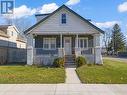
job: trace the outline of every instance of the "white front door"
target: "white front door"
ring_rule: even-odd
[[[64,37],[64,45],[65,55],[71,55],[72,53],[72,48],[71,41],[71,37]]]

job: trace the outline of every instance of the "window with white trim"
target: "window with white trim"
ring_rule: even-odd
[[[43,48],[46,49],[55,49],[56,47],[56,38],[43,38]]]
[[[83,48],[88,48],[88,38],[79,38],[78,41],[78,47]]]

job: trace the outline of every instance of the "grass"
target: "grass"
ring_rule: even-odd
[[[104,61],[104,65],[101,66],[97,65],[93,65],[91,66],[85,65],[76,69],[76,71],[80,79],[83,83],[96,83],[100,84],[98,83],[109,84],[123,84],[127,83],[127,63],[116,61],[114,61],[106,59]]]
[[[0,84],[15,84],[19,83],[17,84],[32,83],[64,83],[65,79],[65,73],[64,68],[43,68],[45,67],[40,68],[29,66],[19,66],[14,65],[10,66],[0,66]]]

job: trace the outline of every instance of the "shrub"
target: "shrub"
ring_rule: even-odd
[[[80,56],[76,58],[76,63],[77,67],[79,67],[87,63],[85,58],[81,56]]]
[[[43,64],[32,64],[32,67],[36,67],[39,68],[43,67]]]
[[[55,60],[54,58],[53,66],[56,67],[64,67],[64,59],[62,58],[56,58]]]

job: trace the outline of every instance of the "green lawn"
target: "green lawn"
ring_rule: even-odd
[[[16,66],[0,66],[0,84],[5,83],[5,84],[10,83],[8,84],[19,83],[19,84],[26,83],[64,83],[65,79],[65,73],[64,68],[40,68],[28,66],[18,66],[14,65]]]
[[[110,83],[117,84],[117,83],[122,84],[127,83],[127,63],[115,61],[105,59],[104,61],[104,65],[103,66],[93,65],[91,66],[85,65],[76,69],[78,75],[80,79],[83,83],[102,83],[106,84]]]

